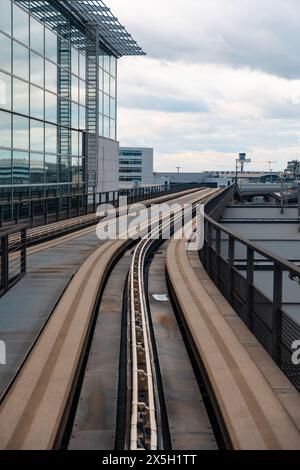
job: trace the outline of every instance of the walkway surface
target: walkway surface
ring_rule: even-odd
[[[38,334],[43,327],[72,277],[83,262],[101,243],[97,238],[94,228],[91,233],[61,243],[57,242],[56,246],[40,251],[28,256],[27,265],[27,274],[18,284],[0,299],[0,339],[6,343],[7,354],[6,365],[0,367],[0,396],[2,395],[15,373],[21,365],[29,351]]]

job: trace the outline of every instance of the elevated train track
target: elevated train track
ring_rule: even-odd
[[[38,338],[26,361],[4,396],[0,406],[0,449],[48,449],[59,448],[61,444],[81,364],[95,309],[108,274],[116,261],[132,243],[132,239],[125,240],[110,241],[99,247],[84,263],[73,278],[61,299]],[[194,195],[189,193],[180,196],[180,202],[196,201],[203,198],[202,192]],[[37,249],[46,249],[51,241],[45,243]]]
[[[156,218],[150,228],[148,220],[141,228],[147,233],[139,240],[126,239],[105,242],[85,261],[73,278],[36,341],[35,345],[0,403],[0,449],[109,449],[114,441],[116,448],[148,450],[168,450],[175,441],[171,433],[177,432],[168,425],[178,419],[178,410],[173,409],[181,400],[176,391],[176,377],[159,360],[155,335],[158,329],[152,325],[154,320],[148,293],[148,264],[162,242],[163,233],[175,229],[176,220],[182,220],[182,210],[178,208],[171,218],[169,213]],[[205,395],[206,413],[202,399],[191,406],[204,408],[198,418],[198,428],[193,429],[200,449],[222,447],[233,449],[300,449],[300,417],[292,415],[293,406],[287,406],[250,355],[245,344],[226,320],[229,307],[221,296],[209,285],[197,254],[186,251],[186,240],[173,239],[163,244],[166,248],[166,279],[173,308],[178,320],[194,372],[184,375],[199,384],[199,390],[192,395],[196,401],[197,393]],[[102,366],[107,374],[106,355],[98,343],[104,336],[113,336],[114,359],[110,356],[109,365],[113,367],[104,396],[99,389],[99,381],[96,376]],[[214,197],[216,190],[206,190],[181,193],[175,201],[181,204],[188,203],[193,207]],[[113,321],[109,319],[109,298],[116,302],[110,292],[110,278],[114,286],[117,276],[121,299],[112,309],[118,314]],[[50,245],[95,229],[89,226],[75,233],[31,247],[31,251],[46,249]],[[176,363],[180,372],[177,356],[167,359],[174,369]],[[179,437],[179,448],[186,449],[184,439]],[[106,323],[101,322],[101,314],[106,311]],[[166,402],[165,396],[172,396],[172,404]],[[121,259],[123,274],[118,276]],[[209,420],[216,436],[213,440]],[[105,357],[96,357],[99,349]],[[127,280],[126,275],[130,258],[131,262]],[[300,398],[294,390],[293,400]],[[293,390],[283,381],[289,393]],[[168,336],[163,341],[168,345]],[[118,312],[123,302],[123,310]]]

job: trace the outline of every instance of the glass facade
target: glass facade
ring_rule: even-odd
[[[99,136],[116,140],[116,106],[117,58],[105,51],[99,50],[99,59],[88,52],[90,39],[87,32],[74,25],[72,19],[58,11],[48,1],[21,1],[1,0],[0,31],[1,56],[0,67],[0,200],[14,200],[20,197],[41,197],[74,192],[84,192],[86,188],[85,167],[85,133],[90,132],[90,121],[93,112]],[[87,75],[92,68],[97,64],[99,76],[99,90],[93,89],[94,85]],[[88,97],[95,95],[100,98],[96,112]]]

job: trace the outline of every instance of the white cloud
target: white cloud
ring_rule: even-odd
[[[149,2],[133,0],[105,0],[113,12],[148,53],[147,57],[122,58],[119,62],[119,139],[122,145],[146,145],[155,147],[157,169],[173,170],[180,165],[186,171],[193,171],[234,166],[234,155],[241,151],[248,151],[259,168],[266,169],[268,163],[259,163],[269,159],[279,161],[273,168],[282,168],[288,159],[298,157],[299,136],[300,132],[298,121],[300,106],[300,64],[298,57],[300,6],[298,0],[187,0],[184,4],[178,0],[153,0]]]

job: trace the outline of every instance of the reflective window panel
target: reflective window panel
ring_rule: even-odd
[[[28,81],[29,79],[29,49],[15,41],[13,41],[13,73],[19,77]]]
[[[29,85],[26,83],[22,81],[15,78],[13,78],[13,107],[14,111],[24,114],[28,115],[29,113]]]
[[[31,51],[30,56],[30,81],[42,87],[44,87],[44,60],[42,57],[35,53]]]
[[[13,154],[13,184],[28,184],[29,182],[29,153],[27,152],[22,152],[14,151]]]
[[[51,153],[57,153],[57,126],[46,123],[45,124],[45,151]]]
[[[108,117],[104,116],[103,123],[103,136],[107,138],[111,137],[110,136],[110,119]]]
[[[13,5],[13,36],[17,39],[24,43],[24,44],[29,45],[29,17],[28,13],[27,13],[19,7],[14,4]]]
[[[49,59],[55,62],[57,62],[57,36],[51,31],[47,28],[45,28],[45,56]]]
[[[45,182],[48,183],[56,183],[57,181],[57,156],[55,155],[47,155],[46,153],[45,158]]]
[[[43,184],[44,182],[44,154],[32,153],[30,155],[30,180],[31,184]]]
[[[57,96],[53,94],[46,92],[45,93],[45,119],[54,123],[57,123],[57,105],[58,107],[57,100]]]
[[[0,111],[0,146],[3,147],[11,147],[11,132],[12,128],[11,127],[12,123],[11,118],[11,113],[3,111]]]
[[[14,148],[25,149],[25,150],[29,149],[29,119],[25,117],[14,115],[13,118],[13,146]]]
[[[0,72],[0,107],[11,110],[11,76],[8,75]]]
[[[43,152],[44,150],[44,123],[40,121],[38,121],[31,119],[30,122],[30,146],[31,150]]]
[[[30,19],[30,47],[41,54],[44,55],[44,27],[42,24],[32,17]]]
[[[55,93],[57,93],[57,66],[49,61],[45,60],[45,88],[46,88]]]
[[[0,25],[0,30],[1,30],[11,35],[11,1],[9,0],[1,0],[1,6]]]
[[[10,73],[11,73],[12,62],[11,59],[11,54],[12,40],[7,36],[1,33],[0,34],[1,55],[1,57],[0,68]]]
[[[44,119],[44,90],[31,85],[30,90],[30,103],[31,101],[30,109],[30,113],[32,117],[35,117],[40,119]]]
[[[10,185],[12,182],[12,153],[10,150],[0,149],[0,185]]]

